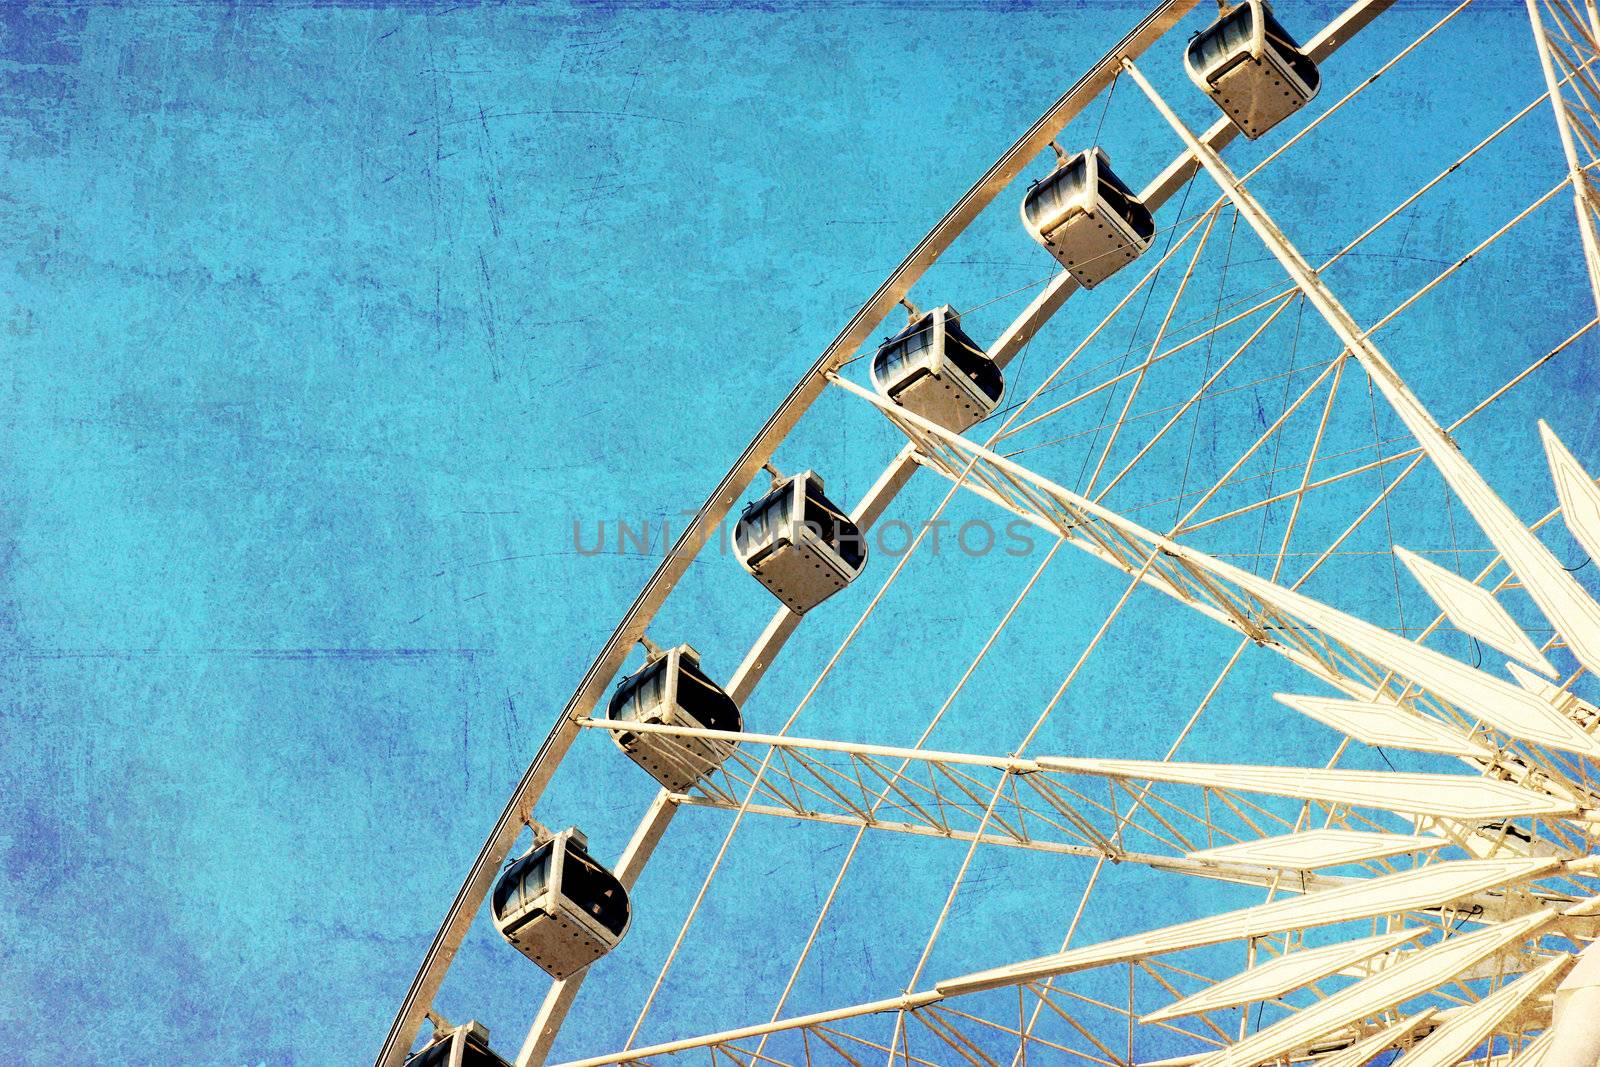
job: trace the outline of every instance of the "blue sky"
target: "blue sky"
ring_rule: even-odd
[[[961,4],[215,6],[19,4],[1,11],[5,348],[0,667],[5,692],[0,1001],[26,1062],[279,1064],[353,1062],[373,1053],[436,923],[542,733],[655,563],[652,552],[580,554],[572,530],[667,519],[697,505],[797,377],[901,257],[1022,129],[1140,16],[1141,5],[1113,3]],[[1312,258],[1328,254],[1543,90],[1520,5],[1483,0],[1256,184],[1257,193]],[[1590,317],[1568,202],[1559,199],[1392,330],[1391,357],[1428,403],[1449,419]],[[767,1016],[849,831],[783,823],[744,830],[711,897],[644,1036],[661,1039]],[[909,575],[797,732],[900,744],[911,739],[1038,560],[946,554]],[[1368,322],[1563,177],[1549,113],[1542,111],[1331,277]],[[902,987],[961,854],[940,842],[872,841],[792,1002],[799,1011],[886,995]],[[1107,756],[1163,750],[1232,642],[1155,603],[1114,642],[1043,746]],[[1008,752],[1121,588],[1087,562],[1059,567],[941,743]],[[585,990],[569,1052],[601,1048],[625,1032],[704,874],[727,820],[697,811],[679,821],[636,894],[634,930]],[[983,967],[1053,948],[1085,873],[1030,854],[981,855],[931,973]],[[1600,469],[1587,341],[1538,373],[1462,440],[1524,517],[1554,507],[1531,420],[1543,413],[1591,469]],[[1019,228],[1009,190],[912,296],[957,305],[980,341],[993,338],[1053,268]],[[728,675],[772,610],[768,595],[714,553],[695,565],[653,634],[700,647],[713,677]],[[599,856],[616,856],[654,786],[599,738],[582,739],[539,816],[584,826]],[[864,405],[830,393],[777,457],[784,469],[818,468],[841,503],[857,499],[901,442]],[[480,923],[439,1003],[450,1018],[483,1018],[512,1053],[546,980]],[[1195,744],[1208,757],[1325,758],[1332,734],[1299,722],[1253,728],[1281,669],[1251,666]],[[745,714],[753,729],[781,723],[877,587],[854,587],[808,621]],[[1070,128],[1073,148],[1099,138],[1137,189],[1177,148],[1130,84]],[[1330,63],[1321,105],[1336,99],[1448,9],[1406,2]],[[1033,384],[1116,299],[1110,284],[1070,306],[1031,352],[1020,380]],[[1129,873],[1089,922],[1098,935],[1181,917]],[[1275,268],[1240,225],[1227,265],[1205,261],[1206,302],[1269,283]],[[1176,66],[1184,30],[1148,60],[1152,76],[1195,126],[1213,116]],[[1352,609],[1395,610],[1385,577],[1336,590]],[[1436,511],[1409,507],[1388,519],[1412,545],[1437,536]],[[1279,15],[1305,36],[1338,5],[1285,0]],[[1196,474],[1227,467],[1231,437],[1200,435]],[[1201,183],[1157,220],[1165,231],[1215,196]],[[917,484],[895,514],[919,522],[943,487]],[[1071,478],[1080,453],[1043,450],[1040,469]],[[1183,886],[1166,889],[1172,909],[1209,906]],[[1271,137],[1229,156],[1248,164],[1276,145]]]

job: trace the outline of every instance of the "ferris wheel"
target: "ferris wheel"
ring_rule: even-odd
[[[1154,8],[1063,94],[948,211],[803,375],[678,537],[563,708],[462,883],[388,1033],[378,1067],[569,1063],[1277,1065],[1547,1064],[1554,993],[1600,928],[1600,603],[1587,586],[1600,555],[1600,487],[1575,454],[1595,393],[1579,393],[1600,310],[1600,15],[1593,0],[1525,0],[1495,54],[1525,61],[1532,92],[1488,106],[1381,157],[1332,149],[1371,111],[1424,110],[1391,89],[1428,50],[1459,48],[1472,1],[1429,9],[1417,32],[1377,38],[1393,0],[1356,0],[1323,26],[1302,6],[1168,0]],[[505,985],[517,983],[532,1022],[519,1046],[435,1002],[472,929],[492,932]],[[703,605],[668,615],[669,600],[695,565],[738,573],[765,623],[737,664],[702,655]],[[948,290],[947,251],[979,232],[1051,273],[999,299]],[[899,443],[881,471],[838,471],[807,455],[804,425],[827,403],[826,419],[860,419]],[[829,731],[829,708],[850,702],[837,683],[864,658],[897,667],[880,730]],[[608,840],[545,812],[557,793],[632,807],[632,837]],[[1340,193],[1373,166],[1421,176],[1380,209]],[[1015,643],[1030,604],[1053,594],[1054,645]],[[986,913],[997,870],[1033,887],[1022,905]],[[1475,215],[1435,226],[1426,207],[1466,185]],[[1389,270],[1364,260],[1397,236],[1429,251]],[[932,558],[958,516],[983,544]],[[551,786],[579,750],[610,769]],[[1572,403],[1523,409],[1551,374]],[[997,524],[1042,552],[995,552]],[[741,860],[741,845],[762,832],[763,866]],[[891,552],[877,536],[894,520],[906,536]],[[854,477],[870,487],[851,505],[838,488]],[[891,520],[896,499],[932,508]]]

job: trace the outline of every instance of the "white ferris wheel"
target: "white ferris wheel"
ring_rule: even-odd
[[[1593,0],[1540,0],[1495,8],[1496,40],[1463,31],[1475,4],[1279,4],[1165,0],[1108,50],[953,205],[802,376],[683,530],[562,709],[450,904],[383,1045],[378,1067],[570,1064],[1338,1065],[1555,1064],[1550,1029],[1555,990],[1599,929],[1600,604],[1591,590],[1600,553],[1600,489],[1581,461],[1597,380],[1585,364],[1600,307],[1600,15]],[[468,936],[486,936],[530,1023],[521,1043],[467,1021],[477,989],[445,979]],[[1452,49],[1488,51],[1519,74],[1484,82],[1463,58],[1461,91],[1481,91],[1470,120],[1433,123],[1406,70]],[[955,291],[949,251],[972,239],[1032,260],[1041,280],[1000,296]],[[812,442],[848,423],[897,442],[880,470],[832,470]],[[735,655],[705,655],[709,614],[737,610],[761,623]],[[746,575],[736,609],[683,586],[716,568]],[[601,801],[628,813],[632,836],[587,834],[581,813]],[[1376,207],[1359,193],[1376,169],[1406,191]],[[1358,139],[1377,114],[1390,125],[1381,153]]]

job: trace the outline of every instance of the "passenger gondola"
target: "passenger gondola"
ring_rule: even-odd
[[[628,929],[631,915],[627,891],[612,873],[588,855],[586,838],[574,827],[543,839],[504,871],[493,893],[492,912],[496,928],[506,940],[557,980],[573,976],[616,946]]]
[[[788,478],[776,476],[771,491],[745,509],[735,529],[735,549],[741,565],[795,613],[804,613],[849,584],[862,570],[866,557],[866,545],[856,524],[824,495],[822,478],[809,470]]]
[[[406,1059],[404,1067],[510,1067],[510,1063],[489,1049],[489,1030],[475,1020],[459,1026],[436,1029],[428,1044]]]
[[[956,432],[962,432],[989,414],[997,406],[1003,391],[1002,371],[961,328],[959,315],[947,304],[924,313],[911,308],[908,326],[879,346],[871,367],[872,382],[880,395],[916,414]]]
[[[1091,289],[1138,257],[1151,244],[1155,229],[1152,217],[1140,199],[1115,175],[1105,152],[1096,146],[1067,158],[1062,153],[1055,171],[1029,189],[1021,205],[1022,222],[1036,241],[1045,246],[1082,287]]]
[[[1247,0],[1224,11],[1218,21],[1192,39],[1185,52],[1185,69],[1195,85],[1210,96],[1247,138],[1256,139],[1312,100],[1321,85],[1317,66],[1276,19],[1265,0]]]
[[[739,731],[743,724],[736,703],[701,670],[699,654],[687,643],[668,650],[651,649],[645,665],[620,683],[610,702],[607,713],[610,720],[722,731]],[[725,761],[734,746],[727,741],[684,737],[647,732],[613,731],[613,738],[627,755],[668,790],[683,793]]]

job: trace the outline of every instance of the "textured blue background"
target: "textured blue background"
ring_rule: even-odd
[[[667,519],[695,504],[852,309],[1013,136],[1138,17],[1140,4],[1049,5],[466,6],[7,5],[0,9],[0,193],[4,507],[0,509],[1,769],[0,1012],[11,1062],[338,1063],[370,1056],[463,870],[544,729],[654,562],[649,553],[576,554],[572,525]],[[1540,90],[1519,5],[1485,3],[1397,79],[1387,110],[1363,113],[1260,189],[1309,248],[1327,252]],[[1397,363],[1449,418],[1587,317],[1564,200],[1523,252],[1472,270],[1463,295],[1425,310]],[[840,846],[839,832],[784,825],[730,856],[729,882],[760,890],[713,896],[700,921],[724,935],[682,964],[689,986],[665,998],[647,1038],[765,1015],[832,871],[795,858]],[[884,995],[903,984],[959,855],[927,842],[873,842],[794,1005],[800,1010]],[[1172,637],[1160,625],[1129,634],[1051,747],[1134,754],[1164,747],[1231,641]],[[1530,119],[1529,177],[1495,175],[1446,196],[1352,280],[1371,284],[1368,319],[1562,175],[1547,113]],[[642,886],[634,933],[586,998],[575,1052],[619,1037],[654,974],[726,821],[710,813],[679,829]],[[935,566],[877,637],[941,693],[966,660],[1035,561]],[[1009,751],[1080,646],[1117,582],[1060,586],[1049,612],[1026,618],[971,720],[943,743]],[[1082,881],[1053,885],[1037,857],[1007,854],[979,864],[974,921],[950,930],[942,970],[997,963],[1052,947]],[[1552,404],[1591,383],[1585,345],[1509,403],[1505,432],[1471,439],[1526,516],[1547,510],[1529,417],[1558,406],[1566,440],[1595,466],[1592,406]],[[725,677],[771,608],[726,559],[697,565],[656,636],[692,640]],[[541,814],[554,824],[582,820],[601,855],[614,856],[650,794],[649,782],[594,739],[585,739]],[[1039,279],[1051,265],[1017,230],[1008,195],[922,299],[970,307]],[[929,697],[880,662],[841,669],[816,732],[897,743],[914,737]],[[440,1008],[486,1019],[511,1053],[544,980],[479,928]],[[780,460],[823,469],[840,500],[855,500],[896,444],[876,419],[833,396]],[[806,629],[747,715],[762,728],[779,723],[870,593]],[[1148,175],[1173,149],[1126,87],[1110,114],[1119,166]],[[1443,9],[1405,3],[1329,82],[1340,93]],[[1026,295],[968,317],[974,334],[992,337]],[[1297,26],[1321,24],[1333,4],[1281,4]],[[1236,743],[1243,704],[1219,711],[1218,751]],[[930,871],[931,898],[902,898],[910,870]],[[1292,754],[1314,732],[1297,723],[1272,740]],[[1121,686],[1131,662],[1153,673],[1138,693]],[[1086,932],[1127,928],[1126,908]],[[937,502],[925,486],[904,517]]]

